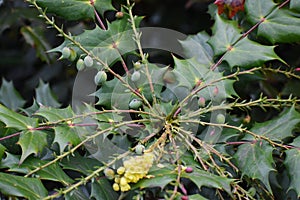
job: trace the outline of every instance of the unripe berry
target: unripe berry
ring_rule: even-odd
[[[118,11],[115,15],[115,17],[119,19],[122,18],[123,18],[124,14],[124,13],[119,11],[119,13]]]
[[[219,113],[216,117],[216,121],[218,124],[222,124],[225,123],[225,116],[223,114]]]
[[[129,104],[129,108],[134,109],[138,109],[141,105],[142,107],[142,102],[140,100],[135,99],[131,100],[131,102]]]
[[[94,81],[96,85],[101,85],[102,84],[107,80],[107,76],[106,72],[102,71],[99,71],[94,78]]]
[[[135,71],[131,76],[131,80],[134,82],[138,81],[139,80],[141,75],[139,71]]]
[[[185,170],[186,173],[192,173],[193,172],[193,168],[191,167],[187,167]]]
[[[83,59],[78,59],[77,64],[76,62],[76,67],[78,71],[81,71],[85,68]]]
[[[145,149],[145,147],[143,145],[139,144],[138,144],[135,149],[136,154],[140,154],[139,155],[143,154],[143,153]]]
[[[200,107],[204,107],[205,105],[205,101],[206,101],[204,97],[200,97],[198,101],[198,103]]]
[[[84,62],[85,66],[89,67],[93,66],[93,60],[89,55],[84,58]]]
[[[62,50],[62,57],[65,58],[69,58],[71,54],[71,52],[70,48],[66,47],[65,46]]]
[[[69,59],[70,61],[74,61],[77,57],[76,51],[74,49],[70,48],[70,54]]]

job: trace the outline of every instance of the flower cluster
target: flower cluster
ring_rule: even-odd
[[[104,172],[107,178],[114,179],[115,183],[113,185],[113,189],[116,191],[120,191],[124,192],[130,190],[131,188],[129,184],[130,183],[135,183],[146,176],[150,168],[152,167],[154,159],[154,154],[152,153],[144,153],[143,155],[137,156],[133,156],[123,162],[123,166],[122,166],[117,169],[117,173],[115,175],[113,170],[108,168]]]

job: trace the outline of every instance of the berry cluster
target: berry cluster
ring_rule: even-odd
[[[150,168],[152,167],[154,159],[154,154],[152,153],[144,153],[143,155],[137,156],[133,156],[123,162],[123,166],[119,167],[117,170],[117,174],[115,174],[113,170],[108,168],[104,172],[107,178],[112,179],[114,179],[115,183],[113,185],[113,189],[116,191],[120,191],[124,192],[130,190],[131,188],[129,184],[130,183],[135,183],[146,176]]]

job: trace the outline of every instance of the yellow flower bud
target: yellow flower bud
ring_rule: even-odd
[[[116,183],[114,183],[113,186],[113,190],[115,191],[119,191],[120,189],[119,185]]]
[[[120,185],[123,186],[127,184],[128,184],[127,179],[125,177],[121,177],[120,181]]]
[[[126,170],[125,167],[120,167],[117,169],[117,173],[120,175],[124,174],[125,170]]]

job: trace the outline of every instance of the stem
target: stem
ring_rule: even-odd
[[[17,132],[7,136],[5,136],[1,138],[0,137],[0,141],[1,141],[12,138],[18,136],[23,132],[21,131],[19,132]]]
[[[93,4],[93,8],[97,21],[99,22],[100,26],[103,30],[107,30],[99,15],[95,7],[94,6]]]

